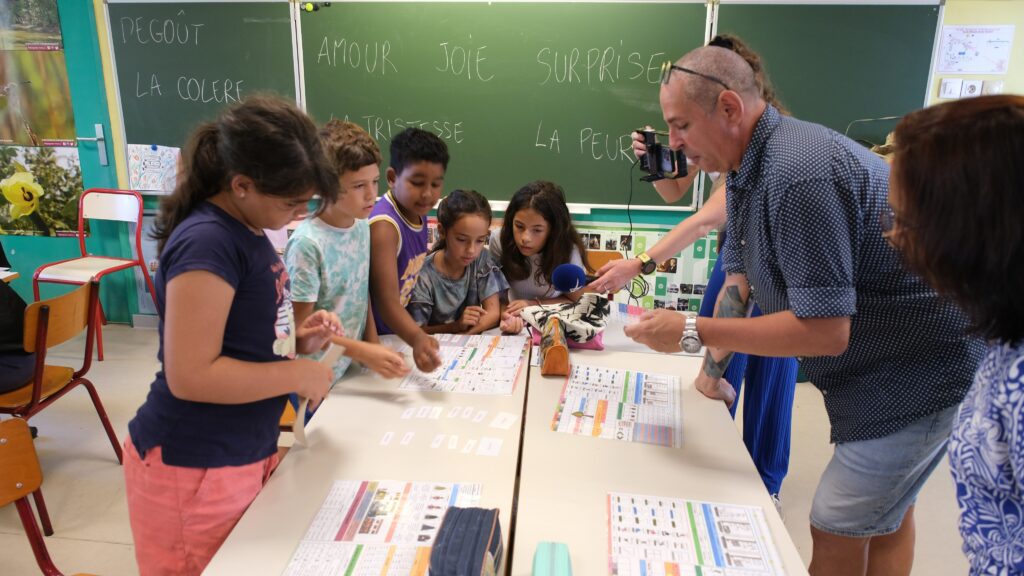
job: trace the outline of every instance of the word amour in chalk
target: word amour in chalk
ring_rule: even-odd
[[[663,52],[651,53],[645,57],[639,52],[623,53],[620,40],[620,47],[609,46],[604,48],[594,47],[588,49],[572,48],[567,51],[561,51],[547,47],[542,48],[537,52],[536,61],[542,68],[543,79],[538,84],[587,84],[614,83],[618,81],[642,79],[654,85],[660,81],[661,66],[668,56]]]
[[[184,22],[169,18],[165,19],[136,17],[121,17],[120,22],[122,37],[122,43],[136,42],[140,44],[192,45],[199,46],[200,30],[205,24]],[[178,17],[185,15],[185,10],[177,12]]]
[[[633,162],[632,147],[632,140],[630,134],[619,135],[597,131],[590,127],[584,127],[573,133],[572,139],[578,144],[578,155],[597,161],[603,160]],[[561,153],[561,138],[558,129],[545,129],[541,120],[538,124],[534,145],[537,148],[543,148],[555,153]]]
[[[395,118],[388,118],[376,115],[365,115],[358,118],[373,138],[379,142],[390,140],[395,135],[407,128],[414,127],[434,133],[443,140],[458,144],[464,142],[465,130],[462,121],[442,120],[426,120]],[[351,122],[350,118],[347,114],[344,119]]]
[[[370,74],[386,75],[389,69],[397,74],[398,69],[389,57],[391,50],[391,41],[375,42],[371,43],[367,42],[362,43],[351,41],[346,38],[331,41],[326,35],[322,40],[316,63],[334,67],[347,66],[353,69],[363,68]]]

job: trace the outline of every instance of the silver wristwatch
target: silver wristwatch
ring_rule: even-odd
[[[693,354],[699,352],[703,345],[697,330],[697,314],[689,312],[684,314],[686,317],[684,329],[679,343],[680,347],[684,352]]]

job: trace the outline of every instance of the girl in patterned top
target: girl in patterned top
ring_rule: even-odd
[[[500,313],[500,296],[509,286],[485,246],[488,241],[492,213],[487,199],[474,190],[455,190],[440,203],[437,212],[439,239],[428,255],[413,290],[407,309],[415,321],[423,327],[427,333],[459,333],[478,334],[497,325]]]
[[[940,292],[951,296],[971,316],[974,331],[988,339],[988,349],[956,418],[948,450],[960,511],[960,529],[971,574],[1024,574],[1024,404],[1024,250],[1024,195],[1024,171],[1019,164],[1024,155],[1024,95],[1003,95],[972,98],[934,106],[907,115],[897,127],[889,193],[891,211],[883,217],[883,229],[890,242],[901,250],[909,267],[921,274]]]

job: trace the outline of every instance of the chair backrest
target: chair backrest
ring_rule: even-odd
[[[37,352],[38,344],[38,331],[42,328],[41,317],[45,319],[46,338],[44,347],[49,348],[60,344],[78,335],[90,325],[90,321],[96,316],[97,289],[95,279],[63,295],[32,303],[26,308],[24,320],[24,331],[23,346],[27,352]],[[91,329],[86,347],[91,348]]]
[[[42,481],[42,472],[27,422],[19,417],[0,422],[0,506],[4,506],[26,496],[39,488]]]
[[[142,199],[135,191],[127,191],[107,189],[90,189],[83,192],[80,201],[80,216],[85,219],[97,219],[139,223],[141,219],[142,209]]]
[[[611,261],[623,259],[625,257],[621,252],[608,250],[587,250],[587,261],[590,267],[595,271],[599,269],[607,263]]]

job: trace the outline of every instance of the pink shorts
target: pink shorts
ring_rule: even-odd
[[[131,439],[127,438],[124,443],[124,464],[129,515],[135,546],[135,552],[141,576],[160,575],[197,575],[201,573],[266,482],[279,460],[276,454],[253,464],[212,468],[189,468],[163,464],[160,446],[148,451],[144,460],[140,458]]]

